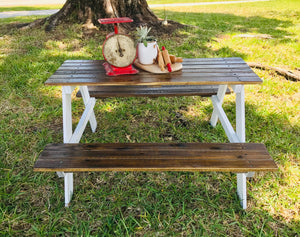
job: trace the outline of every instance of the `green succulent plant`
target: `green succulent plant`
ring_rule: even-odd
[[[150,32],[151,28],[152,27],[148,28],[147,26],[141,26],[136,28],[136,34],[138,38],[137,40],[139,43],[143,43],[146,48],[147,46],[147,42],[157,41],[156,40],[154,36],[149,36],[148,33]]]

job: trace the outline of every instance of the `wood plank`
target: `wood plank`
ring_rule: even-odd
[[[124,86],[131,85],[151,85],[155,86],[164,85],[223,85],[227,84],[231,85],[252,84],[257,84],[256,78],[250,77],[245,77],[241,78],[237,77],[217,78],[203,78],[203,80],[195,78],[185,78],[185,80],[180,80],[180,78],[171,79],[169,78],[162,79],[162,80],[150,78],[144,78],[137,81],[133,77],[127,78],[119,78],[115,77],[113,80],[103,81],[100,84],[97,79],[85,78],[70,79],[66,80],[60,79],[53,79],[47,82],[47,85],[74,86],[81,86],[85,85],[90,86],[105,86],[126,85]],[[230,83],[227,82],[230,81]]]
[[[79,144],[55,144],[47,145],[47,150],[67,149],[68,151],[70,145],[71,149],[86,150],[93,150],[112,149],[116,149],[125,150],[132,149],[136,150],[136,149],[140,148],[144,150],[147,149],[151,150],[154,147],[161,150],[166,149],[170,149],[175,150],[173,149],[181,150],[179,149],[210,150],[220,150],[224,151],[241,150],[247,150],[252,152],[256,151],[257,148],[260,153],[263,149],[266,153],[267,151],[266,147],[262,144],[258,143],[117,143],[119,144],[113,143],[95,143]]]
[[[53,144],[47,145],[45,149],[41,154],[34,167],[34,171],[63,171],[68,172],[91,171],[194,171],[202,171],[242,172],[259,171],[273,171],[277,170],[277,166],[267,151],[263,144],[250,143],[211,143],[207,144],[203,143],[110,143],[108,144]]]
[[[164,74],[152,74],[141,70],[137,75],[126,75],[111,77],[105,75],[103,65],[102,66],[103,60],[66,60],[61,66],[45,83],[47,85],[101,85],[105,86],[122,85],[147,85],[151,86],[166,85],[196,85],[239,84],[253,84],[261,83],[262,81],[241,58],[209,58],[207,59],[184,59],[183,64],[183,68],[181,71]]]
[[[193,62],[203,62],[212,61],[216,62],[231,61],[243,61],[243,59],[239,57],[225,57],[223,58],[219,57],[217,58],[185,58],[184,61],[188,62],[192,61]],[[93,63],[97,63],[102,60],[92,60],[88,59],[84,60],[78,60],[74,59],[76,60],[65,60],[65,63],[88,63],[92,62]]]
[[[223,70],[230,69],[237,69],[250,68],[246,65],[241,63],[237,64],[184,64],[183,62],[183,66],[182,71],[193,69],[212,69],[210,70],[219,69],[225,69]],[[103,68],[102,64],[100,65],[96,64],[92,65],[89,64],[85,65],[67,65],[63,64],[59,69],[60,70],[71,70],[69,69],[78,70],[92,70],[99,69],[103,71],[104,71]],[[147,72],[148,74],[153,75],[152,73]],[[174,74],[174,72],[173,72],[170,74]],[[144,71],[142,70],[141,70],[139,71]]]
[[[186,58],[184,59],[184,63],[198,63],[207,62],[217,63],[236,62],[244,62],[244,60],[242,58],[238,57],[228,57],[224,58]],[[67,60],[63,63],[68,64],[88,64],[92,63],[97,64],[101,62],[101,60]]]
[[[214,69],[214,70],[203,68],[205,69],[184,69],[184,72],[190,72],[212,73],[249,73],[253,74],[253,71],[249,68],[243,68],[235,69],[234,72],[231,70],[233,69]],[[89,70],[81,69],[83,70],[73,70],[70,66],[70,69],[57,71],[52,75],[59,75],[86,74],[91,74],[100,73],[104,72],[104,69],[97,68]],[[140,73],[148,73],[146,72],[140,71]]]
[[[198,78],[208,78],[206,77],[216,78],[221,77],[219,78],[234,77],[256,77],[250,72],[242,72],[238,73],[236,72],[232,72],[228,71],[230,72],[218,72],[220,73],[214,72],[203,72],[199,74]],[[93,73],[95,72],[89,73],[85,73],[81,74],[77,72],[76,74],[70,74],[66,75],[62,74],[55,74],[53,75],[53,79],[69,79],[86,77],[89,78],[98,78],[100,77],[98,73]],[[193,72],[186,72],[185,75],[187,77],[193,77],[195,76]],[[182,75],[182,72],[178,73],[174,72],[173,77],[173,78],[177,78],[177,77]],[[151,78],[154,76],[151,74],[146,73],[142,76],[145,78],[147,77]],[[156,78],[165,78],[163,74],[157,74],[160,75]]]
[[[246,63],[242,61],[236,62],[220,62],[222,63],[216,62],[195,62],[189,61],[191,62],[184,62],[181,64],[185,67],[183,68],[193,68],[200,67],[198,68],[211,67],[220,67],[229,68],[227,67],[238,68],[245,67],[245,68],[249,65],[245,64]],[[60,66],[63,68],[68,68],[72,67],[77,68],[88,68],[90,69],[95,68],[101,66],[103,62],[101,61],[98,63],[64,63]]]
[[[201,85],[189,86],[182,86],[157,86],[159,87],[151,86],[153,87],[145,86],[92,86],[88,87],[89,93],[91,97],[99,98],[116,97],[154,97],[163,96],[167,97],[176,96],[197,96],[208,97],[217,94],[218,86]],[[77,97],[81,97],[80,90],[76,95]],[[230,94],[231,92],[228,88],[226,94]]]

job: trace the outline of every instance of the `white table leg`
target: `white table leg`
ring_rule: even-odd
[[[62,89],[62,97],[63,117],[63,135],[64,143],[69,143],[71,139],[73,133],[72,128],[72,115],[71,96],[72,92],[75,88],[76,87],[67,86],[63,86]],[[73,193],[73,173],[71,173],[57,172],[58,176],[60,177],[64,177],[64,188],[65,200],[65,204],[66,208],[69,204]]]
[[[236,94],[236,132],[240,142],[245,142],[245,100],[244,89],[244,85],[239,85],[234,87],[234,90]]]
[[[71,121],[72,121],[72,117],[71,98],[71,94],[74,88],[73,88],[69,86],[66,86],[62,87],[62,96],[63,116],[63,135],[64,143],[68,143],[72,135],[72,122],[68,122]],[[57,172],[58,177],[62,178],[66,176],[65,175],[64,172]]]
[[[240,142],[245,142],[245,100],[244,85],[238,85],[233,87],[233,89],[236,94],[236,132]],[[255,172],[249,172],[247,173],[238,173],[237,176],[237,192],[240,199],[241,203],[243,209],[246,209],[247,205],[247,191],[246,187],[247,183],[247,177],[253,177]]]
[[[245,142],[245,103],[244,86],[240,85],[232,86],[233,89],[236,95],[236,131],[232,126],[225,112],[222,107],[223,100],[226,92],[227,86],[221,85],[219,87],[217,95],[212,96],[211,99],[213,103],[214,108],[210,123],[212,126],[216,126],[217,121],[219,119],[230,142],[234,143]],[[237,173],[237,193],[240,199],[241,204],[243,209],[246,209],[247,205],[247,195],[246,182],[247,182],[246,178],[252,176],[253,172],[247,173]]]
[[[71,97],[72,91],[76,88],[72,86],[62,86],[62,95],[63,117],[63,133],[64,143],[79,143],[85,128],[89,120],[93,132],[95,132],[97,125],[93,109],[95,105],[95,98],[90,98],[87,86],[83,86],[80,88],[85,106],[85,109],[81,118],[73,134],[72,125],[72,110]],[[64,177],[65,206],[68,207],[72,197],[73,191],[73,173],[56,172],[59,177]]]
[[[245,100],[244,85],[238,85],[240,86],[235,86],[234,88],[236,95],[236,129],[237,135],[239,138],[241,142],[245,142]],[[247,175],[248,179],[249,178],[254,176],[255,172],[248,172]]]
[[[74,89],[74,87],[68,86],[63,86],[62,89],[62,97],[63,115],[63,135],[64,143],[69,143],[70,140],[72,136],[72,115],[71,96],[72,92]]]

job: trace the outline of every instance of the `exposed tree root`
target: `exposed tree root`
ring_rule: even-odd
[[[31,29],[36,27],[40,27],[40,26],[44,25],[48,18],[41,18],[43,19],[38,19],[30,23],[26,24],[22,24],[18,25],[19,28],[23,30]]]
[[[294,71],[286,70],[281,68],[269,66],[258,63],[253,62],[249,62],[247,63],[250,67],[255,68],[256,68],[264,70],[270,70],[274,71],[278,74],[285,77],[286,79],[294,81],[300,81],[300,74],[298,73],[292,72]]]

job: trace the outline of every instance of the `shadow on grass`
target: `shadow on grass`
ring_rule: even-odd
[[[242,57],[243,59],[247,59],[247,55],[236,51],[234,48],[224,47],[216,51],[207,46],[207,43],[218,40],[218,38],[222,39],[227,34],[252,34],[250,33],[259,34],[269,34],[277,43],[288,44],[291,40],[285,36],[291,36],[291,33],[286,30],[289,27],[293,26],[293,21],[283,20],[258,16],[244,17],[231,14],[213,13],[181,13],[169,11],[164,12],[162,11],[156,11],[159,15],[163,16],[165,13],[169,19],[188,25],[185,30],[179,30],[179,35],[174,35],[174,39],[172,38],[170,43],[181,56],[188,57]]]

